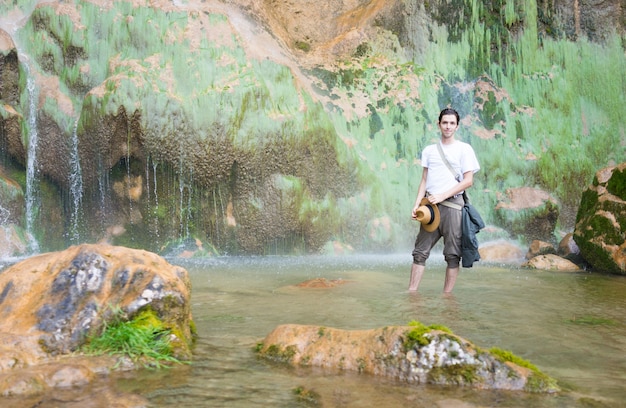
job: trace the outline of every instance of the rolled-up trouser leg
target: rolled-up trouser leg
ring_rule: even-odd
[[[441,233],[439,229],[431,232],[426,231],[420,227],[420,231],[416,239],[414,249],[412,253],[413,257],[413,263],[420,265],[424,265],[430,254],[431,250],[441,237]]]
[[[462,210],[452,208],[441,205],[439,205],[439,209],[441,216],[441,221],[439,227],[440,232],[444,239],[444,246],[443,255],[449,268],[458,268],[459,266],[462,252],[461,244],[462,232]],[[458,197],[457,199],[450,199],[450,201],[456,204],[463,205],[462,197]]]

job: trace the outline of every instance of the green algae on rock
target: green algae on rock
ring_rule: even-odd
[[[485,350],[454,334],[446,327],[427,326],[413,321],[411,326],[393,326],[368,330],[343,330],[325,327],[287,324],[276,327],[256,348],[260,357],[296,366],[314,366],[341,371],[345,370],[393,378],[407,383],[469,386],[480,389],[497,389],[533,392],[558,392],[559,388],[556,381],[539,371],[536,367],[511,353],[497,349]]]

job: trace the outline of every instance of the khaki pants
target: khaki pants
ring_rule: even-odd
[[[462,210],[455,209],[439,204],[438,206],[441,218],[438,228],[432,232],[428,232],[420,227],[420,231],[417,236],[414,249],[412,253],[414,263],[420,265],[424,265],[429,256],[432,249],[442,236],[444,240],[444,246],[443,255],[449,268],[455,268],[459,267],[462,252],[461,249],[462,224]],[[464,203],[462,196],[446,200],[462,207]]]

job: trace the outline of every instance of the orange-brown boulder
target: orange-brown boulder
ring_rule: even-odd
[[[554,271],[571,272],[580,271],[581,269],[579,266],[568,260],[557,255],[553,254],[545,254],[536,256],[526,262],[522,264],[522,267],[533,269],[548,270]]]
[[[45,401],[54,400],[55,393],[64,392],[64,401],[72,401],[79,406],[84,394],[84,387],[114,370],[133,370],[140,363],[123,356],[92,356],[76,353],[92,333],[98,335],[105,323],[117,317],[112,308],[119,308],[129,318],[149,308],[170,332],[170,343],[177,357],[187,359],[191,357],[192,319],[189,300],[191,287],[186,269],[171,265],[158,255],[144,251],[106,245],[79,245],[61,252],[47,253],[32,257],[9,267],[0,273],[0,406],[47,406]],[[101,398],[110,406],[125,408],[146,407],[146,402],[142,397],[113,390],[107,383],[89,394],[89,398]]]
[[[60,252],[48,253],[32,257],[10,267],[0,274],[0,333],[10,333],[33,347],[26,350],[36,357],[69,353],[78,350],[90,334],[97,334],[105,323],[114,317],[112,308],[119,308],[131,318],[140,311],[149,308],[154,311],[165,326],[178,336],[175,345],[179,354],[189,357],[192,335],[191,329],[192,319],[189,301],[191,287],[186,269],[170,264],[158,255],[145,251],[106,245],[79,245]]]
[[[523,250],[511,242],[501,240],[484,243],[486,244],[480,244],[479,251],[482,261],[489,263],[520,264],[524,258]]]
[[[526,255],[526,259],[531,259],[536,256],[550,254],[555,254],[556,250],[553,245],[548,242],[537,240],[533,240],[530,245],[528,251]]]
[[[410,383],[467,386],[484,389],[498,389],[549,392],[559,389],[554,381],[534,368],[522,367],[474,345],[468,341],[447,331],[423,326],[392,326],[368,330],[344,330],[325,327],[288,324],[276,327],[263,341],[259,347],[259,353],[261,357],[295,366],[311,366],[339,370],[345,370],[391,378]]]
[[[11,266],[0,273],[0,395],[24,398],[45,393],[51,389],[81,386],[114,369],[126,370],[135,368],[136,363],[127,358],[83,356],[76,353],[91,335],[98,335],[106,324],[119,317],[113,309],[122,310],[128,319],[149,309],[169,332],[169,339],[175,355],[180,358],[190,359],[193,336],[190,297],[191,286],[186,269],[168,264],[164,258],[146,251],[106,245],[82,245],[71,247],[64,251],[37,255]],[[116,406],[142,406],[124,398]]]

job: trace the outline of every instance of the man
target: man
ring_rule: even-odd
[[[442,158],[437,144],[428,145],[423,151],[421,159],[423,172],[412,214],[412,219],[418,219],[418,212],[423,203],[437,205],[440,218],[439,226],[432,231],[427,231],[424,226],[420,226],[420,231],[415,242],[409,287],[409,292],[417,290],[425,269],[425,263],[434,245],[443,237],[444,241],[443,255],[447,264],[444,288],[444,293],[450,293],[453,289],[458,275],[461,256],[461,250],[463,191],[473,185],[473,174],[478,171],[480,167],[473,149],[469,144],[456,140],[455,135],[459,125],[459,115],[454,109],[446,108],[441,111],[438,120],[438,126],[441,133],[440,144],[443,153],[457,176],[455,176]]]

